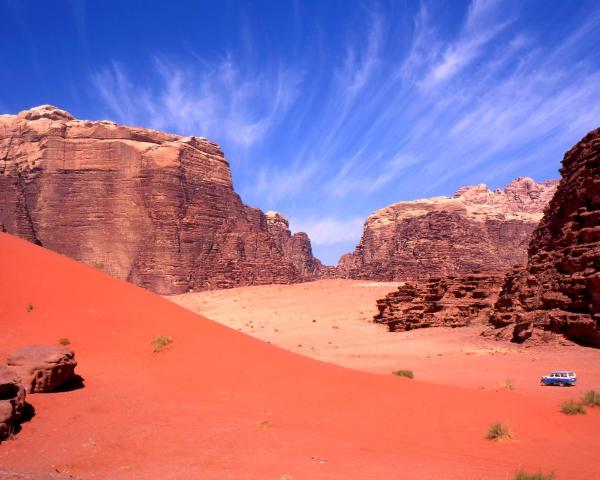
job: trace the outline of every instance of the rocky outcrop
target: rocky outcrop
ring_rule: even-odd
[[[25,390],[17,374],[6,366],[0,365],[0,441],[4,439],[14,431],[23,413],[25,406]]]
[[[509,271],[512,265],[525,263],[530,236],[542,216],[544,208],[554,193],[557,181],[549,181],[538,183],[529,178],[518,178],[502,189],[491,191],[484,185],[460,188],[452,197],[441,197],[397,203],[373,213],[366,221],[362,238],[354,252],[343,256],[338,264],[338,276],[345,278],[370,279],[386,281],[403,281],[464,274],[474,271],[503,272]]]
[[[147,129],[120,125],[107,121],[81,121],[64,111],[45,105],[13,115],[0,115],[0,223],[7,232],[102,269],[112,275],[162,294],[174,294],[195,290],[256,284],[297,282],[318,277],[323,266],[313,257],[308,237],[304,234],[291,235],[286,222],[280,215],[267,216],[259,210],[244,205],[233,189],[229,165],[218,145],[199,137],[183,137]]]
[[[515,269],[507,277],[490,321],[501,330],[498,335],[518,342],[540,339],[547,332],[562,334],[568,339],[584,344],[600,347],[600,128],[591,132],[569,151],[565,155],[562,163],[560,184],[531,240],[526,269]]]
[[[74,352],[66,348],[52,345],[29,345],[17,349],[8,355],[7,364],[20,378],[27,393],[38,393],[55,391],[73,379],[75,375],[75,368],[77,364],[74,357]]]
[[[476,323],[483,323],[487,321],[492,308],[497,299],[502,282],[502,275],[491,275],[475,272],[461,276],[449,276],[441,278],[433,278],[427,281],[405,283],[376,303],[380,313],[374,317],[374,322],[387,325],[390,331],[404,331],[420,328],[444,326],[453,327],[461,327]]]

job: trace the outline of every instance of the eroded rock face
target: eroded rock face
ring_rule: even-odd
[[[446,326],[453,327],[461,327],[476,323],[483,323],[487,321],[492,308],[497,299],[502,282],[502,276],[485,274],[475,272],[467,275],[435,278],[425,281],[405,283],[399,287],[397,291],[391,293],[376,303],[380,313],[374,317],[374,322],[387,325],[390,331],[403,331],[420,328]]]
[[[291,235],[285,221],[266,216],[259,210],[244,205],[233,189],[229,165],[218,145],[199,137],[182,137],[148,129],[124,126],[108,121],[82,121],[59,109],[46,105],[12,115],[0,115],[0,222],[6,231],[58,252],[102,269],[112,275],[162,294],[175,294],[195,290],[267,283],[287,283],[307,280],[319,275],[321,263],[313,257],[308,237],[304,234]]]
[[[562,163],[560,184],[531,240],[526,269],[516,269],[508,275],[491,319],[492,323],[501,330],[500,335],[518,342],[538,339],[546,332],[558,333],[573,341],[600,347],[600,128],[591,132],[569,151],[565,155]]]
[[[75,368],[77,364],[74,357],[74,352],[66,348],[52,345],[29,345],[17,349],[10,353],[7,359],[7,364],[20,378],[23,385],[28,393],[37,393],[54,391],[73,379],[75,374]]]
[[[460,188],[453,197],[441,197],[397,203],[374,213],[366,220],[362,238],[354,252],[343,256],[338,264],[338,276],[346,278],[369,279],[388,281],[399,281],[465,274],[473,271],[506,272],[515,264],[525,264],[527,248],[532,232],[542,216],[544,208],[554,193],[557,181],[536,182],[529,178],[517,178],[504,189],[491,191],[484,185]]]
[[[0,365],[0,441],[6,438],[11,433],[21,417],[25,406],[25,390],[17,374],[6,366]]]

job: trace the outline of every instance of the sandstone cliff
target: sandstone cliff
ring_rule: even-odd
[[[12,115],[0,115],[0,224],[4,230],[53,250],[102,269],[112,275],[162,294],[175,294],[197,289],[220,288],[254,284],[299,282],[318,276],[323,266],[312,255],[310,241],[304,233],[292,235],[284,218],[276,214],[265,215],[259,210],[244,205],[233,189],[229,165],[218,145],[200,137],[182,137],[148,129],[120,125],[107,121],[82,121],[59,109],[46,105]]]
[[[526,269],[516,269],[507,276],[491,322],[496,326],[502,328],[501,335],[518,342],[538,338],[546,332],[560,333],[569,339],[586,344],[600,346],[600,128],[591,132],[569,151],[565,155],[562,163],[560,184],[531,240]]]
[[[502,282],[502,276],[485,274],[474,272],[460,276],[449,276],[441,278],[434,278],[420,282],[410,282],[400,286],[397,291],[392,292],[384,298],[377,301],[377,305],[379,312],[374,318],[374,322],[387,325],[390,331],[399,331],[438,326],[461,327],[476,323],[486,323],[493,306],[497,299]]]
[[[555,191],[557,181],[536,182],[529,178],[518,178],[504,188],[491,191],[483,184],[459,189],[452,197],[437,197],[393,204],[374,213],[366,220],[362,238],[354,252],[343,256],[338,265],[338,276],[345,278],[369,279],[389,281],[400,280],[412,280],[468,273],[474,271],[505,272],[515,264],[525,264],[527,247],[532,232],[542,216],[543,210]]]

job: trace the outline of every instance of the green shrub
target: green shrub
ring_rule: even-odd
[[[585,392],[583,396],[582,397],[581,403],[587,406],[594,407],[600,407],[600,393],[594,390],[590,390],[590,391]]]
[[[60,338],[59,341],[60,344],[65,346],[70,344],[71,343],[69,339],[64,337],[62,338]]]
[[[404,370],[400,369],[402,370],[397,370],[392,372],[393,375],[406,377],[411,379],[414,378],[414,374],[413,374],[412,370]]]
[[[529,473],[522,471],[520,471],[515,475],[514,480],[553,480],[555,477],[554,472],[550,472],[544,475],[540,470],[536,473]]]
[[[164,349],[174,341],[169,337],[167,336],[157,336],[151,342],[154,347],[154,352],[157,353],[161,352]]]
[[[586,412],[582,403],[572,400],[568,400],[563,402],[561,406],[561,412],[567,415],[585,414]]]
[[[500,422],[495,422],[489,426],[487,434],[485,438],[489,440],[498,441],[509,440],[513,438],[513,436],[508,425]]]

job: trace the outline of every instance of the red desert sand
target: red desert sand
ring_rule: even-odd
[[[373,316],[378,312],[376,301],[397,288],[398,283],[335,279],[288,285],[268,285],[191,293],[166,297],[178,304],[225,325],[296,353],[357,370],[386,374],[398,369],[411,369],[418,380],[445,385],[455,385],[480,389],[501,389],[509,386],[520,393],[543,395],[563,401],[590,389],[600,390],[600,349],[552,344],[545,346],[522,345],[481,336],[483,326],[477,325],[461,328],[423,328],[410,331],[389,332],[387,326],[372,323]],[[574,389],[542,388],[538,380],[542,374],[561,369],[576,370],[581,381]],[[554,340],[560,341],[563,337],[555,336]]]
[[[557,399],[504,390],[498,391],[439,385],[392,376],[355,371],[294,354],[198,316],[166,300],[86,266],[13,237],[0,234],[1,355],[23,344],[58,342],[58,338],[69,338],[78,360],[77,372],[85,378],[85,387],[67,392],[28,395],[36,413],[14,439],[0,443],[0,465],[5,469],[69,472],[79,479],[342,479],[428,478],[461,479],[510,479],[518,469],[555,471],[557,480],[600,478],[600,411],[589,409],[587,415],[567,416],[560,413]],[[484,438],[491,422],[508,422],[515,436],[513,441],[495,443]],[[155,354],[152,339],[166,335],[174,341],[162,351]]]

